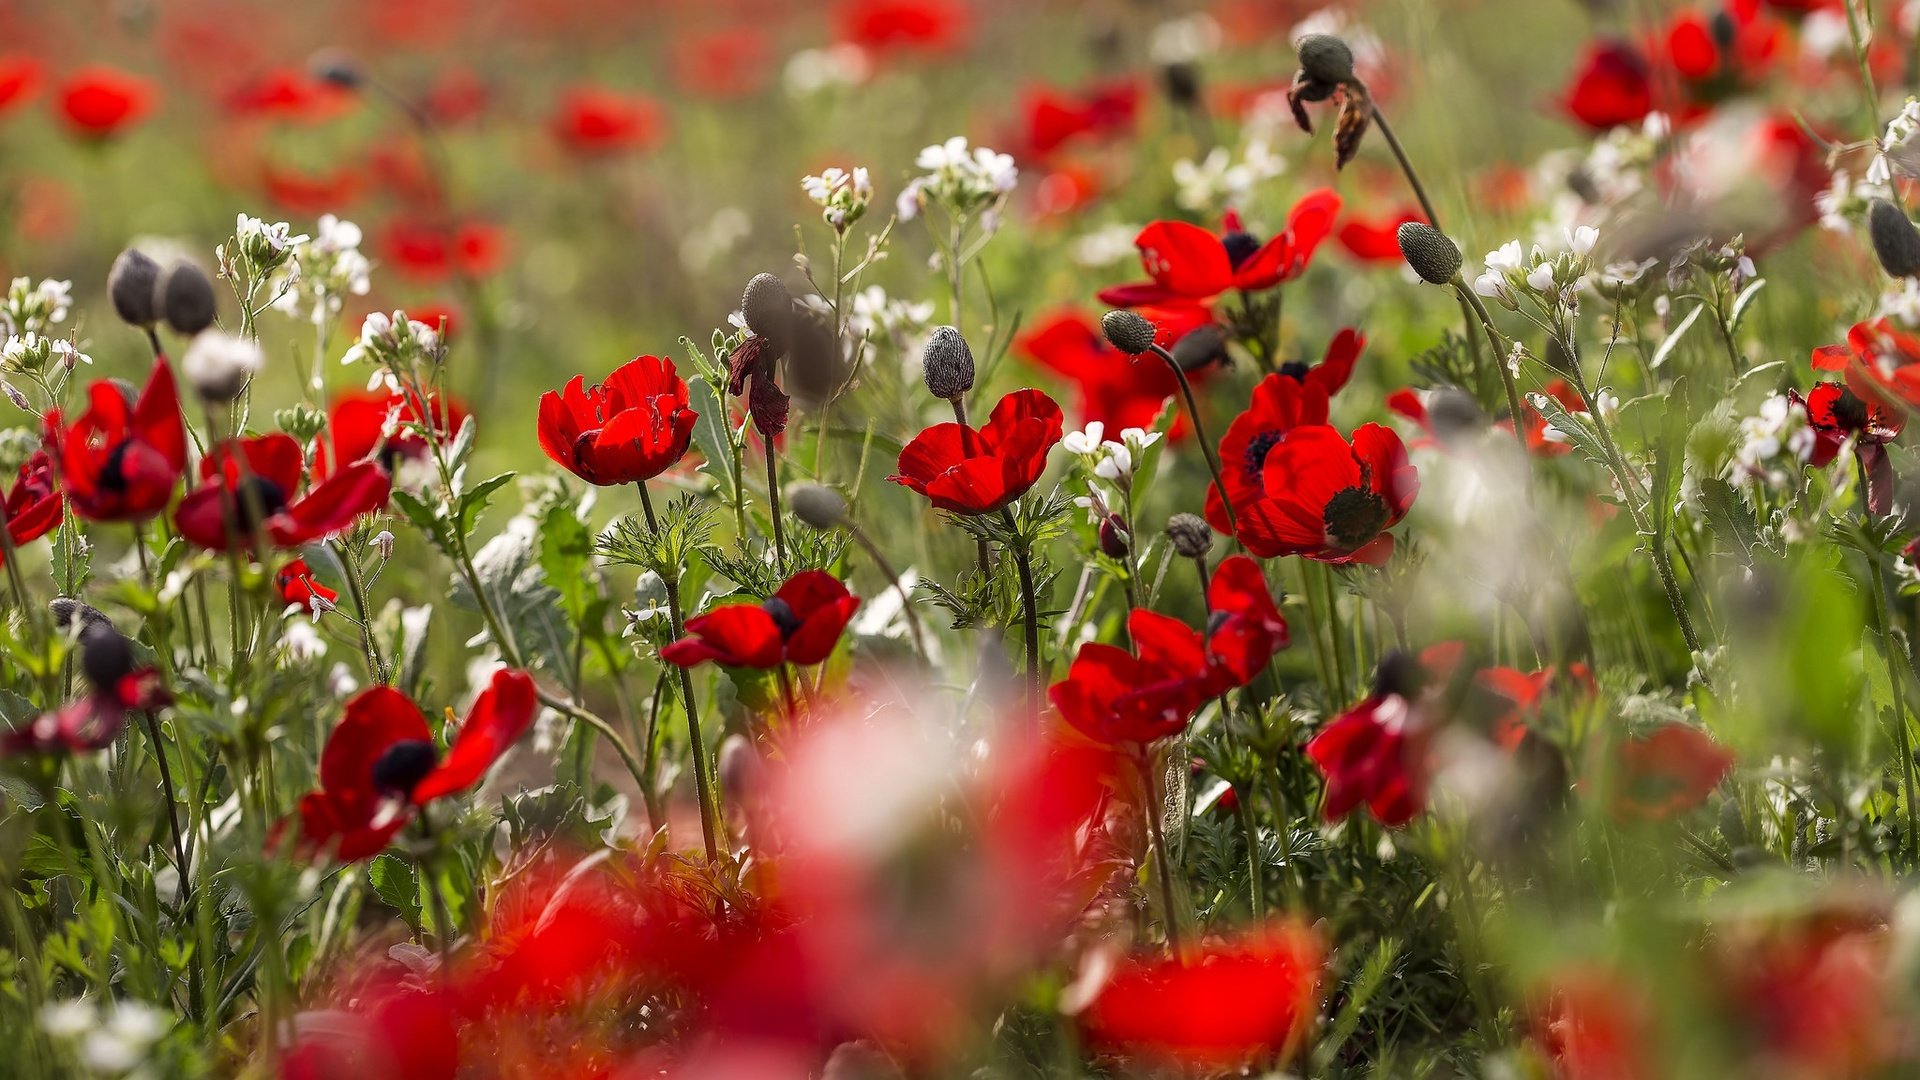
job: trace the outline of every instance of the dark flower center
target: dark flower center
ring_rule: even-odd
[[[1263,469],[1265,459],[1273,447],[1281,440],[1283,432],[1269,430],[1257,433],[1249,441],[1242,465],[1243,475],[1250,481],[1257,481]]]
[[[1833,415],[1839,427],[1847,431],[1861,431],[1868,425],[1869,411],[1867,404],[1850,390],[1843,387],[1832,404]]]
[[[1293,379],[1302,383],[1311,369],[1308,363],[1296,360],[1283,363],[1279,370],[1279,374]]]
[[[98,483],[100,488],[113,492],[124,492],[127,487],[127,478],[125,474],[125,459],[132,444],[130,440],[121,440],[112,447],[100,472]]]
[[[1243,230],[1236,230],[1223,235],[1222,242],[1232,267],[1236,271],[1261,248],[1262,242],[1255,235]]]
[[[1416,656],[1400,650],[1395,650],[1386,654],[1379,662],[1373,688],[1373,695],[1377,697],[1398,696],[1410,699],[1418,693],[1426,680],[1426,672]]]
[[[413,790],[435,767],[438,755],[434,744],[427,740],[403,740],[388,747],[375,762],[372,771],[372,786],[382,794],[410,797]]]
[[[235,524],[237,530],[248,534],[263,526],[269,518],[287,509],[288,501],[284,489],[274,481],[258,475],[248,475],[235,484],[233,489]]]
[[[761,606],[763,610],[770,616],[780,631],[783,640],[790,639],[802,627],[802,621],[796,614],[790,604],[778,597],[767,599]]]
[[[1384,499],[1368,488],[1352,487],[1336,493],[1328,502],[1323,512],[1326,535],[1342,551],[1351,551],[1373,539],[1388,522],[1390,511]]]

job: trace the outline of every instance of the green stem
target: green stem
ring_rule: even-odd
[[[719,814],[711,770],[697,711],[690,671],[677,665],[682,701],[688,721],[690,747],[694,760],[694,775],[701,816],[703,837],[707,858],[712,861],[718,860],[719,850],[716,833]],[[663,577],[669,603],[670,629],[676,640],[684,635],[678,572]],[[648,528],[657,536],[659,525],[645,481],[636,483]],[[769,461],[773,459],[769,444]]]

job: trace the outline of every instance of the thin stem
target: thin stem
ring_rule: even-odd
[[[536,688],[537,699],[544,705],[576,721],[587,725],[603,737],[612,745],[634,779],[642,785],[643,794],[651,790],[648,786],[650,769],[637,759],[634,753],[611,723],[578,705],[546,690]]]
[[[1424,213],[1428,222],[1434,229],[1443,231],[1433,204],[1402,146],[1383,113],[1369,95],[1374,126],[1379,130],[1400,167]]]
[[[182,889],[190,894],[191,890],[187,883],[189,870],[183,831],[179,820],[176,791],[157,719],[151,709],[142,709],[141,713],[160,772],[163,795],[166,802],[176,865]]]
[[[956,396],[949,400],[956,420],[959,425],[963,451],[970,456],[975,453],[975,434],[969,423],[964,396]],[[989,547],[986,539],[979,539],[976,544],[977,565],[983,579],[991,576]]]
[[[690,748],[694,759],[694,774],[706,855],[709,861],[717,861],[719,853],[716,831],[719,812],[689,669],[677,666],[682,700],[688,722]],[[677,572],[663,578],[669,602],[670,628],[675,640],[685,635]],[[644,480],[636,483],[648,528],[657,535],[660,527]],[[772,451],[769,439],[769,459],[771,470]]]
[[[769,494],[772,534],[775,546],[776,570],[784,572],[787,562],[785,538],[782,517],[781,495],[778,477],[778,455],[773,438],[763,433]]]
[[[1173,883],[1173,865],[1164,830],[1165,797],[1162,784],[1152,762],[1152,755],[1143,750],[1137,759],[1147,799],[1146,814],[1163,912],[1163,925],[1170,953],[1178,960],[1184,955]]]
[[[1184,371],[1170,352],[1155,343],[1150,350],[1164,361],[1174,375],[1182,394],[1190,421],[1226,513],[1230,529],[1238,537],[1237,518],[1212,441],[1209,437],[1199,412],[1191,386]]]
[[[1043,674],[1040,667],[1039,638],[1037,620],[1037,598],[1026,541],[1018,536],[1017,531],[1012,541],[1007,546],[1014,558],[1020,584],[1024,620],[1028,691],[1028,712],[1037,723],[1040,713],[1043,688]],[[1011,510],[1002,509],[1003,520],[1009,530],[1013,532],[1017,528]]]
[[[1236,813],[1243,831],[1247,849],[1247,867],[1249,875],[1249,892],[1253,916],[1256,922],[1264,920],[1265,910],[1263,893],[1262,870],[1256,821],[1252,805],[1254,790],[1250,784],[1243,791],[1239,785],[1234,785],[1231,790],[1236,800]]]
[[[373,636],[368,602],[356,559],[343,542],[336,540],[332,544],[341,562],[350,597],[355,605],[360,642],[370,677],[378,684],[387,684],[388,676]]]
[[[1467,286],[1457,272],[1452,283],[1458,295],[1471,307],[1478,318],[1492,354],[1493,364],[1500,378],[1507,401],[1513,432],[1521,453],[1522,466],[1528,471],[1528,489],[1531,493],[1531,457],[1526,441],[1525,427],[1518,389],[1512,372],[1506,361],[1501,345],[1504,337],[1495,326],[1489,313],[1477,293]]]

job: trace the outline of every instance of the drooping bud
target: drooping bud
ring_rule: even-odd
[[[382,561],[390,560],[393,556],[396,540],[394,534],[387,530],[383,530],[371,540],[375,550]]]
[[[1117,515],[1109,513],[1101,522],[1098,529],[1098,539],[1102,552],[1114,559],[1121,559],[1126,557],[1130,549],[1130,537],[1121,519]]]
[[[365,81],[365,72],[357,58],[348,50],[336,48],[327,48],[314,53],[308,61],[308,71],[313,78],[331,85],[345,89],[357,89]]]
[[[212,284],[205,272],[188,260],[175,260],[160,274],[155,283],[155,305],[169,326],[183,336],[194,336],[212,325],[216,314],[216,302]]]
[[[951,401],[960,398],[974,386],[975,364],[969,345],[959,330],[951,326],[939,326],[934,329],[923,351],[923,373],[926,386],[934,396]]]
[[[81,669],[89,682],[96,690],[111,694],[118,692],[121,681],[136,670],[135,658],[130,640],[109,625],[97,625],[88,630],[83,624],[80,646]]]
[[[1107,340],[1117,349],[1130,355],[1136,355],[1147,352],[1154,345],[1155,331],[1153,323],[1132,310],[1117,309],[1108,312],[1102,319],[1102,330]]]
[[[1300,70],[1311,81],[1323,84],[1339,84],[1353,81],[1355,77],[1353,52],[1344,40],[1333,35],[1316,33],[1303,36],[1295,44]]]
[[[1424,281],[1434,284],[1447,284],[1454,280],[1462,265],[1463,259],[1461,251],[1444,233],[1424,222],[1410,221],[1400,225],[1396,234],[1399,247],[1407,263]]]
[[[779,352],[784,353],[789,345],[793,318],[793,298],[781,279],[770,273],[759,273],[749,280],[742,297],[742,312],[748,328],[756,335],[767,339]]]
[[[1208,323],[1189,331],[1174,344],[1171,353],[1176,363],[1182,371],[1190,373],[1201,370],[1215,364],[1224,364],[1228,362],[1227,340],[1224,331],[1215,324]]]
[[[1168,519],[1165,531],[1175,552],[1185,558],[1200,558],[1209,554],[1214,542],[1212,528],[1199,516],[1188,513],[1179,513]]]
[[[1897,206],[1884,199],[1875,199],[1871,204],[1868,217],[1869,234],[1874,251],[1882,266],[1889,275],[1898,278],[1920,275],[1920,231]]]
[[[150,328],[159,318],[156,302],[156,287],[160,274],[160,267],[154,260],[137,250],[129,248],[121,252],[110,269],[108,280],[109,296],[116,312],[122,320],[135,327]]]
[[[796,483],[787,488],[787,505],[798,519],[815,529],[830,530],[845,523],[847,515],[847,502],[841,495],[830,487],[813,483]]]
[[[203,401],[226,404],[237,399],[264,363],[263,353],[257,342],[214,330],[195,335],[181,361],[182,375]]]

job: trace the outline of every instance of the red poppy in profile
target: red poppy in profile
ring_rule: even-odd
[[[379,246],[388,261],[403,273],[418,280],[435,280],[453,275],[471,278],[482,278],[499,269],[505,257],[505,233],[497,226],[482,222],[470,221],[439,225],[410,218],[398,218],[389,222],[381,232]]]
[[[1833,382],[1818,383],[1803,399],[1797,391],[1789,390],[1788,398],[1804,407],[1816,439],[1809,463],[1824,469],[1850,441],[1856,458],[1866,478],[1866,504],[1874,515],[1891,512],[1895,477],[1892,463],[1885,447],[1897,438],[1904,426],[1905,415],[1869,387],[1866,380],[1856,380],[1864,394],[1857,393],[1851,385]]]
[[[138,666],[130,641],[107,624],[82,620],[79,631],[81,668],[90,684],[87,694],[53,711],[42,713],[18,727],[0,734],[0,757],[19,755],[58,755],[102,750],[111,745],[124,728],[128,711],[160,709],[172,703],[172,697],[154,668]]]
[[[1909,408],[1920,409],[1920,338],[1897,328],[1888,318],[1882,317],[1855,324],[1850,328],[1845,345],[1825,345],[1813,350],[1811,361],[1815,371],[1841,372],[1849,386],[1863,401],[1896,402]]]
[[[534,682],[526,672],[504,668],[495,672],[468,712],[444,757],[439,754],[425,716],[413,701],[393,687],[377,686],[361,692],[347,702],[344,716],[323,747],[319,769],[320,789],[303,796],[298,807],[303,847],[350,862],[378,854],[408,821],[414,808],[470,788],[531,727],[538,705]]]
[[[927,497],[936,508],[970,516],[998,512],[1029,491],[1044,471],[1048,452],[1063,436],[1063,416],[1058,406],[1040,390],[1024,389],[1008,394],[996,405],[986,425],[976,429],[952,421],[924,429],[902,451],[893,480]]]
[[[1214,571],[1207,592],[1209,617],[1206,647],[1210,665],[1218,675],[1221,688],[1246,685],[1261,671],[1275,653],[1290,645],[1290,630],[1280,613],[1258,563],[1246,555],[1233,555],[1223,560]]]
[[[588,483],[604,487],[639,482],[655,477],[677,463],[687,451],[698,414],[688,407],[688,389],[670,360],[643,355],[613,371],[604,382],[587,387],[582,376],[575,376],[562,391],[546,391],[539,403],[538,436],[541,447],[551,459]]]
[[[772,67],[770,61],[771,47],[766,33],[754,25],[739,24],[710,32],[688,35],[680,39],[672,50],[676,82],[689,91],[710,98],[729,100],[746,97],[758,92],[766,83]]]
[[[23,54],[9,54],[0,57],[0,112],[26,100],[37,87],[41,74],[41,65],[36,59]]]
[[[432,424],[425,423],[416,399],[399,391],[383,390],[345,391],[334,398],[329,407],[327,430],[314,449],[313,473],[321,480],[332,474],[334,461],[350,464],[373,460],[389,473],[395,472],[403,460],[423,460],[430,450],[423,431],[430,430],[436,442],[457,435],[469,413],[458,401],[435,394],[429,396],[428,410]],[[411,316],[419,320],[423,311]]]
[[[1337,241],[1357,261],[1387,264],[1399,264],[1405,261],[1398,243],[1397,232],[1400,225],[1411,222],[1425,223],[1425,217],[1417,210],[1405,209],[1395,214],[1373,220],[1350,214],[1335,234]]]
[[[226,95],[224,102],[226,109],[235,116],[303,123],[314,123],[332,118],[351,107],[355,99],[351,92],[338,84],[317,78],[300,69],[283,67],[270,70],[239,84]]]
[[[1618,126],[1640,123],[1654,110],[1652,69],[1643,54],[1631,43],[1620,41],[1598,41],[1588,45],[1564,94],[1563,105],[1572,117],[1592,130],[1602,132]]]
[[[1249,406],[1231,422],[1218,447],[1223,480],[1236,512],[1264,497],[1263,475],[1267,456],[1288,432],[1305,427],[1325,425],[1329,417],[1328,391],[1321,383],[1278,373],[1267,375],[1253,390]],[[1218,485],[1209,484],[1204,515],[1217,531],[1231,531]]]
[[[283,603],[299,606],[310,614],[332,609],[339,594],[314,578],[310,568],[304,559],[294,559],[282,566],[274,576],[274,586]]]
[[[305,173],[268,163],[261,166],[261,184],[268,198],[277,206],[289,212],[311,215],[333,212],[348,206],[358,200],[367,182],[360,170],[352,165],[344,165],[326,172]]]
[[[1049,687],[1049,697],[1063,719],[1080,733],[1102,744],[1144,744],[1182,732],[1196,710],[1224,688],[1208,655],[1206,639],[1178,619],[1138,607],[1129,614],[1128,629],[1134,652],[1096,641],[1083,645],[1073,660],[1066,679]]]
[[[1427,649],[1416,659],[1396,652],[1381,661],[1373,690],[1366,699],[1324,725],[1304,749],[1324,777],[1323,817],[1334,822],[1363,805],[1379,823],[1390,828],[1404,825],[1425,808],[1429,768],[1428,754],[1434,722],[1430,687],[1448,678],[1462,655],[1456,643],[1444,643]]]
[[[14,485],[6,495],[4,503],[5,522],[12,544],[16,548],[46,535],[59,525],[64,515],[64,500],[57,486],[52,460],[43,449],[34,453],[19,468]]]
[[[664,113],[656,102],[643,96],[624,94],[598,87],[582,86],[566,91],[556,104],[550,123],[556,138],[575,154],[594,156],[648,148],[658,143],[663,133]]]
[[[1143,95],[1141,85],[1131,77],[1093,85],[1081,91],[1066,91],[1044,86],[1031,87],[1023,94],[1021,102],[1022,130],[1014,144],[1027,150],[1023,158],[1044,159],[1069,142],[1126,135],[1136,125]]]
[[[1228,939],[1208,939],[1192,957],[1142,955],[1123,960],[1080,1018],[1082,1026],[1093,1045],[1151,1058],[1179,1067],[1234,1068],[1250,1060],[1276,1066],[1300,1048],[1318,1013],[1320,986],[1326,957],[1323,944],[1313,930],[1294,922],[1274,922]]]
[[[960,44],[967,30],[967,11],[958,0],[843,0],[835,14],[839,41],[878,51],[907,48],[934,51],[950,49]]]
[[[1133,427],[1150,429],[1170,398],[1179,392],[1177,379],[1161,358],[1147,354],[1131,357],[1116,350],[1105,338],[1095,321],[1078,311],[1067,310],[1042,319],[1015,342],[1021,353],[1073,383],[1077,391],[1075,412],[1080,426],[1096,421],[1115,431]],[[1206,311],[1198,306],[1168,309],[1149,309],[1144,313],[1156,324],[1156,343],[1171,350],[1185,335],[1212,322]],[[1177,440],[1190,430],[1182,412],[1169,435]],[[1190,372],[1188,378],[1198,385],[1209,369]]]
[[[1341,204],[1340,196],[1328,189],[1319,189],[1303,197],[1290,212],[1287,229],[1264,243],[1245,229],[1237,213],[1228,211],[1220,235],[1184,221],[1157,221],[1144,228],[1135,241],[1150,281],[1105,289],[1098,294],[1101,302],[1120,307],[1205,303],[1229,291],[1257,292],[1273,287],[1302,274],[1315,250],[1331,231]]]
[[[773,668],[785,663],[808,665],[820,663],[828,657],[859,604],[840,580],[823,571],[809,570],[790,577],[774,595],[759,605],[728,603],[687,621],[687,636],[663,647],[660,654],[663,661],[686,668],[709,661],[731,667]]]
[[[1235,502],[1242,542],[1252,554],[1267,558],[1293,554],[1328,563],[1381,565],[1392,555],[1394,540],[1386,531],[1403,519],[1418,492],[1420,481],[1397,434],[1374,423],[1357,428],[1350,442],[1329,425],[1305,427],[1288,432],[1266,456],[1262,474],[1262,494],[1246,503]]]
[[[346,529],[360,516],[384,507],[391,490],[391,476],[373,462],[360,461],[342,467],[303,495],[299,494],[306,472],[299,442],[281,432],[217,443],[200,462],[201,484],[183,499],[174,514],[174,523],[184,540],[210,550],[225,551],[236,542],[242,547],[253,547],[257,536],[277,548],[294,548]]]
[[[1610,807],[1616,817],[1625,820],[1651,821],[1664,819],[1702,805],[1735,764],[1734,756],[1696,728],[1672,722],[1658,727],[1649,733],[1624,739],[1616,749]]]
[[[145,521],[165,508],[187,465],[187,434],[171,369],[164,358],[158,358],[139,397],[130,402],[120,386],[108,380],[95,381],[88,389],[89,409],[68,426],[57,409],[49,412],[44,419],[48,451],[75,514],[87,520],[113,522]]]
[[[145,116],[151,109],[156,93],[147,81],[109,67],[93,66],[77,72],[61,85],[58,102],[62,119],[74,134],[96,140],[103,140],[121,133]]]

